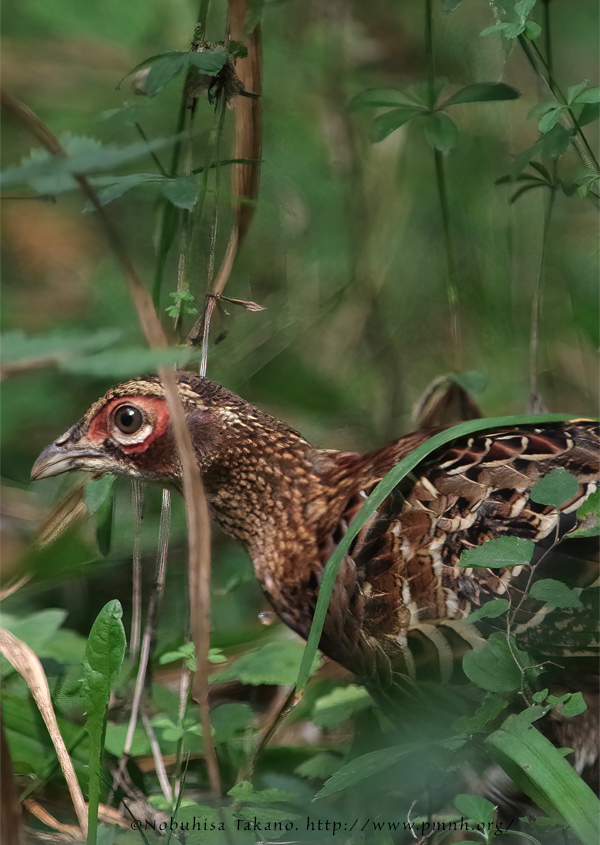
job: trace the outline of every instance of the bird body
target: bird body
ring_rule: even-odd
[[[578,524],[577,509],[598,486],[600,438],[597,423],[582,420],[490,430],[460,439],[432,453],[393,492],[363,526],[340,567],[323,630],[320,649],[356,674],[369,688],[385,694],[423,668],[444,681],[454,677],[458,656],[482,643],[481,633],[462,621],[472,610],[497,597],[520,601],[532,568],[469,569],[458,565],[461,553],[497,537],[514,536],[535,542],[539,572],[545,577],[560,577],[575,587],[588,587],[598,578],[588,553],[570,553],[568,540],[557,551],[556,544]],[[403,458],[436,433],[435,428],[406,435],[385,448],[364,455],[313,448],[299,433],[224,388],[192,373],[178,373],[178,386],[212,514],[221,527],[248,550],[264,591],[284,622],[306,639],[310,630],[324,565],[373,487]],[[75,469],[128,475],[181,488],[181,469],[162,386],[157,377],[144,377],[115,387],[91,407],[82,419],[38,457],[31,477],[40,478]],[[542,656],[559,663],[567,655],[583,658],[598,656],[597,634],[557,612],[554,636],[542,635]],[[578,490],[559,507],[539,504],[530,497],[532,485],[557,466],[578,477]],[[531,641],[539,643],[540,602],[528,604],[518,622]]]

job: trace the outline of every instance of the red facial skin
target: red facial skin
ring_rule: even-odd
[[[130,405],[140,408],[145,414],[147,420],[152,426],[151,430],[143,441],[138,443],[125,444],[119,440],[119,449],[126,454],[136,454],[145,452],[156,439],[162,436],[168,427],[170,418],[165,400],[158,397],[121,397],[110,400],[96,415],[91,423],[88,435],[90,442],[102,443],[107,439],[114,439],[114,424],[112,420],[113,415],[117,408],[126,405]]]

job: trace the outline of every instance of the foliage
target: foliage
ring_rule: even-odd
[[[432,692],[432,717],[394,726],[362,687],[336,679],[316,648],[338,565],[360,527],[407,473],[442,443],[483,424],[470,422],[416,450],[371,494],[327,566],[307,647],[272,622],[244,555],[220,537],[215,542],[211,651],[212,730],[223,782],[223,801],[211,803],[198,710],[186,686],[195,663],[187,632],[184,509],[174,504],[167,585],[142,719],[127,740],[137,656],[119,668],[131,619],[130,572],[136,511],[128,484],[107,478],[87,482],[80,502],[91,519],[75,521],[50,547],[25,550],[32,538],[32,516],[61,496],[62,479],[26,488],[31,461],[111,383],[165,364],[196,366],[202,355],[181,343],[205,308],[205,296],[226,248],[231,221],[232,117],[222,83],[246,49],[225,40],[223,9],[212,3],[201,28],[201,49],[188,50],[196,9],[136,0],[104,10],[50,0],[4,16],[13,91],[54,129],[67,155],[52,157],[7,121],[2,191],[29,199],[4,203],[7,250],[4,266],[3,369],[7,377],[3,411],[4,471],[17,548],[7,557],[21,560],[32,581],[4,602],[2,624],[37,652],[49,681],[58,723],[92,808],[109,794],[120,757],[127,756],[127,776],[155,814],[148,827],[126,830],[99,823],[98,843],[177,840],[240,843],[342,834],[353,842],[412,841],[423,835],[440,845],[459,818],[483,827],[482,843],[509,835],[490,801],[463,792],[461,770],[496,760],[547,815],[524,832],[525,840],[546,842],[556,826],[572,841],[591,842],[597,803],[559,751],[536,728],[538,716],[580,714],[586,706],[580,693],[551,694],[517,633],[516,608],[504,599],[482,606],[466,622],[488,633],[479,650],[466,654],[458,708],[447,689]],[[208,374],[285,418],[318,445],[365,451],[398,435],[426,382],[451,368],[458,383],[482,372],[484,405],[500,426],[525,410],[528,391],[541,394],[550,410],[593,413],[597,406],[593,370],[598,341],[596,264],[586,247],[600,179],[594,149],[600,89],[594,86],[592,4],[493,2],[491,14],[474,0],[395,4],[288,4],[252,0],[246,30],[264,21],[262,173],[252,226],[236,259],[226,296],[217,302]],[[64,789],[53,746],[22,678],[2,660],[3,721],[19,784],[41,803]],[[96,227],[98,214],[79,194],[78,175],[86,174],[152,291],[174,346],[159,352],[145,349],[121,280]],[[506,536],[464,554],[461,566],[495,569],[519,565],[532,574],[530,542]],[[135,543],[146,568],[141,592],[150,595],[161,499],[148,489]],[[549,578],[532,579],[526,592],[543,614],[582,606],[582,591]],[[557,470],[534,487],[533,500],[554,508],[575,494],[572,475]],[[582,505],[582,540],[598,531],[598,494]],[[271,738],[266,729],[288,691],[304,691]],[[193,110],[182,107],[182,89],[191,78],[199,94]],[[167,764],[165,785],[151,749],[155,739]],[[534,347],[531,310],[539,316]],[[56,206],[30,197],[52,195]]]

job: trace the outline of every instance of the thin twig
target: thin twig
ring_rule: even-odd
[[[157,775],[161,788],[166,799],[170,804],[173,802],[173,793],[169,782],[160,747],[147,714],[146,714],[142,708],[141,717],[151,748]]]
[[[134,524],[133,541],[132,576],[132,615],[130,641],[130,658],[134,663],[139,654],[141,634],[142,581],[141,552],[141,527],[143,500],[143,490],[141,482],[137,479],[132,479],[132,497]]]
[[[174,371],[162,366],[159,371],[172,424],[175,441],[181,459],[183,488],[188,527],[190,598],[190,611],[196,656],[196,693],[200,708],[209,780],[213,795],[220,795],[220,780],[216,755],[212,739],[208,698],[208,654],[210,639],[210,519],[200,470],[178,390]],[[84,176],[75,175],[84,194],[93,204],[108,241],[123,272],[144,333],[151,348],[165,348],[169,345],[149,295],[136,272],[122,243],[92,187]],[[52,154],[63,156],[67,153],[56,137],[40,119],[26,106],[2,90],[0,96],[1,105],[29,129]]]
[[[182,728],[188,704],[191,678],[191,672],[184,661],[181,668],[179,695],[178,720],[178,727]],[[179,800],[183,786],[183,736],[178,741],[176,753],[175,778],[173,792],[175,800]]]
[[[141,646],[140,659],[123,753],[113,783],[113,790],[121,782],[130,754],[146,682],[147,673],[155,635],[155,631],[166,578],[166,565],[170,520],[170,493],[164,488],[161,515],[155,580],[149,602],[148,609]]]

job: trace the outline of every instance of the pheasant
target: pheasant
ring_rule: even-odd
[[[340,568],[323,629],[320,650],[355,674],[376,695],[385,700],[410,677],[454,678],[460,655],[482,641],[477,630],[460,622],[481,604],[500,596],[519,602],[531,568],[470,569],[457,565],[462,552],[506,534],[535,541],[536,576],[561,578],[572,586],[589,587],[596,578],[588,541],[565,537],[578,524],[577,509],[598,486],[600,433],[593,421],[576,420],[484,431],[437,449],[395,489],[359,532]],[[213,517],[227,533],[247,549],[264,592],[283,621],[305,639],[310,631],[323,567],[368,494],[395,464],[434,434],[435,428],[408,434],[380,450],[363,455],[314,448],[295,430],[206,378],[182,371],[176,378]],[[181,469],[162,386],[157,376],[134,379],[109,390],[86,414],[38,457],[31,474],[35,480],[74,470],[132,476],[181,489]],[[589,627],[557,610],[555,625],[536,627],[541,602],[532,606],[520,620],[525,644],[554,665],[562,688],[579,689],[567,659],[572,656],[590,689],[586,659],[597,657],[598,643]],[[576,768],[593,782],[598,760],[596,715],[584,712],[578,738],[571,722],[555,730],[554,742],[575,748]],[[579,479],[578,491],[558,508],[537,503],[529,495],[535,482],[556,467],[564,467]]]

